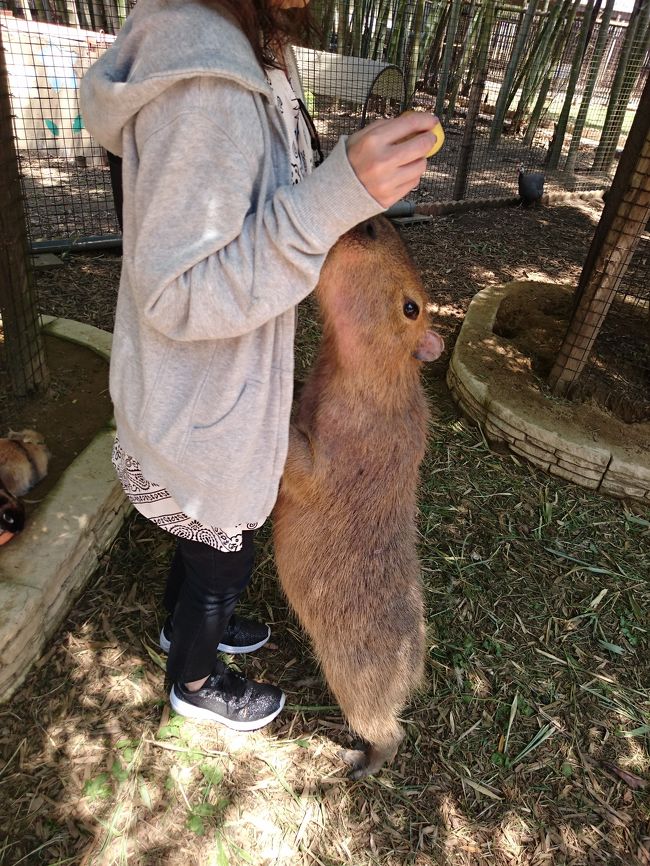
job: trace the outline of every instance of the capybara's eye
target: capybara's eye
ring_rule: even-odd
[[[376,230],[374,224],[369,220],[365,225],[365,230],[367,235],[372,239],[376,239],[377,235]]]
[[[418,304],[412,300],[409,299],[404,303],[403,310],[405,316],[410,319],[414,320],[418,318],[420,311]]]

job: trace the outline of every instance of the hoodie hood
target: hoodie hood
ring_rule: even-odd
[[[80,105],[85,127],[100,144],[112,153],[122,156],[122,131],[129,121],[147,104],[180,81],[203,76],[222,77],[271,98],[271,90],[247,38],[234,22],[213,9],[192,0],[139,0],[114,42],[83,78],[80,89]]]

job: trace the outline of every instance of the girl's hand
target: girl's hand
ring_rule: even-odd
[[[437,119],[427,112],[410,112],[393,119],[381,119],[354,133],[347,139],[347,153],[349,161],[358,178],[368,191],[384,208],[388,208],[416,186],[427,167],[426,155],[437,142],[436,135],[431,131]]]

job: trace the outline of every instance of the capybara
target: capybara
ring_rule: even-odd
[[[312,642],[327,681],[351,728],[366,741],[366,748],[344,752],[353,780],[369,775],[393,758],[404,735],[397,718],[422,676],[425,633],[419,563],[416,548],[416,487],[427,438],[428,408],[420,377],[420,362],[436,359],[443,350],[443,339],[429,328],[427,300],[422,283],[397,231],[385,217],[375,217],[341,236],[325,260],[316,291],[324,326],[318,358],[303,387],[290,432],[289,452],[274,515],[274,540],[277,568],[282,588]]]
[[[50,453],[41,434],[33,430],[26,429],[18,432],[10,430],[7,438],[0,438],[0,480],[7,490],[14,496],[22,496],[45,477],[47,472]]]

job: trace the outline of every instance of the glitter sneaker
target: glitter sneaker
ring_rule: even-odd
[[[170,703],[175,712],[181,715],[198,720],[214,721],[238,731],[251,731],[259,729],[273,720],[281,711],[285,702],[285,695],[278,687],[249,680],[218,662],[214,671],[198,691],[188,691],[183,683],[174,683],[170,693]]]
[[[241,618],[237,616],[232,616],[217,648],[221,652],[233,654],[241,654],[253,652],[267,643],[271,634],[269,626],[252,620]],[[172,617],[168,616],[160,632],[159,643],[161,649],[165,654],[169,652],[173,630]]]

